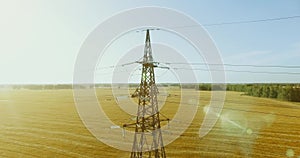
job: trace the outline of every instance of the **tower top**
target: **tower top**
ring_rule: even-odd
[[[146,31],[146,39],[145,43],[150,42],[150,32],[148,28]]]
[[[150,33],[149,29],[147,29],[146,34],[145,46],[144,50],[144,54],[143,63],[153,63],[152,51],[151,47],[150,38]]]

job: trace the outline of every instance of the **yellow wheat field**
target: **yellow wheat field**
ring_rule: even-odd
[[[166,146],[167,157],[187,157],[191,158],[208,157],[264,157],[300,157],[300,104],[269,99],[251,97],[242,95],[237,92],[227,92],[225,105],[221,115],[217,123],[211,132],[203,138],[199,138],[198,133],[202,121],[205,114],[204,110],[210,99],[210,92],[202,91],[200,97],[200,104],[195,118],[187,130],[174,142]],[[102,143],[92,136],[82,123],[79,117],[74,104],[72,90],[0,90],[0,157],[114,157],[129,157],[129,152],[121,151],[113,148]],[[111,119],[115,123],[121,126],[123,123],[127,123],[129,115],[123,112],[118,107],[112,94],[110,89],[97,89],[98,98],[106,113]],[[179,89],[168,89],[169,97],[161,112],[168,116],[173,116],[177,109],[180,98],[180,93]],[[192,94],[194,90],[190,90]]]

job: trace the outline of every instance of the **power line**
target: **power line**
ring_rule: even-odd
[[[221,71],[228,72],[243,73],[260,74],[264,74],[281,75],[300,75],[300,73],[294,72],[283,72],[267,71],[256,71],[240,70],[222,70],[214,69],[208,70],[210,69],[193,68],[175,68],[177,67],[171,69],[178,70],[187,70],[204,71],[216,71],[223,72]],[[166,75],[169,69],[165,69],[167,70],[163,72],[163,73],[157,76],[159,78]],[[97,75],[114,75],[113,72],[108,72],[108,73],[101,74],[101,73]],[[114,72],[114,73],[123,73],[127,72],[130,73],[127,71],[116,71],[118,72]],[[132,74],[129,76],[133,77],[131,76],[141,75],[139,74]]]
[[[225,64],[207,63],[184,63],[176,62],[178,63],[174,62],[175,63],[168,62],[164,62],[164,64],[171,65],[214,65],[219,66],[217,65],[224,66],[222,65],[226,66],[235,67],[235,66],[240,67],[256,67],[273,68],[287,68],[296,69],[300,69],[300,66],[298,65],[259,65],[243,64],[229,64],[223,63]],[[161,61],[160,63],[162,63]]]
[[[118,67],[122,67],[130,65],[137,63],[139,62],[137,61],[133,62],[126,63],[119,65],[115,65],[104,67],[99,67],[95,69],[98,70],[109,69]]]
[[[225,70],[211,69],[212,70],[208,69],[194,68],[175,68],[177,67],[173,68],[173,69],[178,70],[194,70],[209,71],[222,71],[226,72],[226,71],[230,72],[234,72],[249,73],[254,73],[269,74],[277,74],[292,75],[300,75],[300,73],[292,72],[282,72],[266,71],[251,71],[245,70],[247,71],[241,70],[229,70],[223,69]]]
[[[270,18],[254,20],[237,21],[231,22],[225,22],[217,23],[203,24],[203,26],[213,26],[224,25],[235,24],[254,23],[270,21],[275,21],[291,19],[300,18],[300,15],[296,15],[294,16],[280,17],[274,18]],[[246,65],[228,64],[216,64],[198,63],[188,63],[191,65],[220,65],[231,66],[250,67],[267,67],[286,68],[300,68],[300,66],[291,66],[273,65]],[[141,61],[134,61],[136,62],[132,62],[114,66],[110,66],[98,68],[96,70],[106,69],[111,68],[122,67],[128,65],[130,65],[136,63],[141,63]],[[180,26],[172,27],[173,28],[178,28],[193,27],[197,27],[200,25],[188,25],[184,26]],[[168,64],[186,64],[184,63],[165,63]],[[161,30],[158,28],[151,28],[154,30]]]
[[[203,24],[203,26],[215,26],[226,25],[239,24],[256,23],[262,22],[275,21],[283,20],[292,19],[300,18],[300,15],[296,15],[294,16],[280,17],[274,18],[270,18],[254,20],[249,20],[239,21],[227,22],[213,23],[207,24]],[[171,27],[174,28],[184,28],[195,27],[199,27],[199,25],[185,25],[187,26],[183,26]]]
[[[133,61],[135,62],[131,62],[118,65],[113,65],[104,67],[100,67],[96,68],[96,72],[98,70],[110,69],[114,68],[123,67],[134,64],[138,63],[136,64],[141,64],[144,62],[140,61]],[[157,66],[157,68],[165,69],[169,69],[169,67],[161,66]],[[159,64],[158,62],[154,62],[154,63]]]
[[[236,24],[251,23],[264,22],[269,21],[273,21],[284,20],[289,19],[300,18],[300,15],[298,15],[294,16],[282,17],[274,18],[260,19],[256,20],[240,21],[230,22],[216,23],[208,24],[204,24],[204,26],[210,26],[223,25]]]
[[[173,62],[175,63],[167,62],[159,62],[157,63],[162,63],[168,65],[208,65],[221,66],[238,67],[252,67],[273,68],[278,68],[295,69],[300,69],[300,66],[298,65],[260,65],[242,64],[229,64],[223,63],[225,64],[221,64],[211,63],[213,64],[207,63],[187,63]],[[95,70],[109,69],[113,68],[122,67],[136,63],[141,63],[138,61],[134,61],[136,62],[132,62],[119,65],[103,67],[98,68]],[[162,66],[158,67],[161,68],[168,69],[168,67],[160,67]]]
[[[266,71],[257,71],[241,70],[223,69],[225,70],[215,69],[210,69],[196,68],[192,68],[174,67],[160,67],[167,70],[170,68],[174,69],[175,70],[190,70],[213,71],[220,71],[229,72],[248,73],[269,74],[290,75],[300,75],[300,73],[296,72],[284,72]],[[273,68],[283,68],[296,69],[300,68],[300,66],[292,66],[274,65],[247,65],[229,64],[207,64],[210,65],[222,65],[234,67],[261,67],[266,68],[264,67]],[[95,69],[97,70],[109,69],[113,68],[122,67],[136,63],[139,63],[137,62],[129,62],[131,63],[127,63],[120,65],[103,67]],[[182,65],[208,65],[205,63],[164,63],[166,64],[173,65],[171,64],[177,65],[175,64]],[[167,71],[166,71],[162,74],[164,75]],[[112,72],[109,72],[105,74],[108,74]],[[125,71],[119,71],[122,72],[127,72]],[[116,72],[114,73],[118,73],[120,72]],[[159,66],[158,68],[160,68]]]
[[[291,19],[300,18],[300,15],[296,15],[294,16],[280,17],[274,18],[270,18],[254,20],[237,21],[229,22],[213,23],[207,24],[203,24],[203,26],[212,26],[225,25],[236,24],[253,23],[271,21],[275,21]],[[255,65],[240,65],[228,64],[224,64],[222,65],[231,66],[241,66],[258,67],[272,67],[289,68],[300,68],[300,66],[289,66],[271,65],[259,65],[261,66]],[[95,70],[99,70],[109,68],[122,67],[128,65],[130,65],[136,63],[140,63],[140,61],[136,61],[134,62],[126,63],[121,65],[111,66],[98,68]],[[188,25],[184,26],[180,26],[172,27],[173,28],[178,28],[193,27],[197,27],[200,25]],[[189,63],[192,64],[203,65],[207,63]],[[161,30],[158,28],[152,28],[152,30]],[[217,64],[209,64],[212,65],[219,65]],[[180,64],[182,63],[178,63],[176,64]],[[173,64],[175,64],[176,63],[171,63]],[[166,63],[169,64],[171,64],[170,63]],[[144,31],[143,29],[142,31]]]

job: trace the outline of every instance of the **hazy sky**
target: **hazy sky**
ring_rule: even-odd
[[[15,83],[72,83],[74,65],[80,46],[91,31],[99,24],[113,15],[125,9],[146,6],[155,6],[172,8],[185,13],[192,17],[201,24],[206,24],[274,18],[300,15],[300,1],[296,0],[270,0],[264,1],[256,0],[240,1],[236,0],[222,1],[183,1],[153,0],[149,1],[137,0],[124,0],[120,1],[112,0],[103,1],[95,0],[86,1],[82,0],[0,0],[0,69],[1,75],[0,84]],[[211,26],[205,27],[215,42],[222,56],[224,63],[237,64],[280,65],[300,65],[300,18],[253,23]],[[300,75],[256,74],[248,73],[226,72],[227,82],[300,82]],[[144,33],[131,33],[119,39],[119,44],[131,40],[127,45],[132,46],[144,43]],[[300,73],[300,69],[258,68],[228,67],[228,69],[255,71],[294,72]],[[172,35],[158,31],[151,34],[152,42],[165,42],[162,40],[172,40]],[[172,82],[172,73],[164,70],[158,70],[157,74],[167,73],[159,80],[163,82]],[[208,72],[196,71],[199,82],[209,82]],[[97,81],[109,82],[109,72],[95,73],[101,76],[95,77]],[[181,47],[176,49],[183,49],[184,55],[192,60],[193,56],[188,54],[190,47]],[[102,66],[114,65],[117,61],[100,64]],[[111,59],[118,56],[123,56],[115,53],[106,58]],[[122,47],[117,47],[119,52],[123,52]],[[108,76],[102,78],[102,73]],[[164,35],[165,38],[157,38]],[[112,51],[117,48],[111,48]]]

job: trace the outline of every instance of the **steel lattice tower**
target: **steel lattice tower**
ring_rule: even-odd
[[[151,47],[149,30],[147,30],[146,35],[146,39],[145,44],[143,61],[141,62],[142,66],[142,72],[141,81],[139,86],[136,90],[134,95],[138,97],[138,107],[136,121],[134,124],[126,124],[122,126],[125,127],[131,125],[135,125],[135,132],[132,150],[131,154],[131,158],[143,158],[147,157],[152,158],[152,157],[157,158],[166,158],[166,156],[163,142],[161,129],[160,122],[163,120],[160,120],[160,114],[158,110],[158,105],[157,96],[158,90],[155,82],[154,67],[157,67],[157,63],[153,62],[152,51]]]

